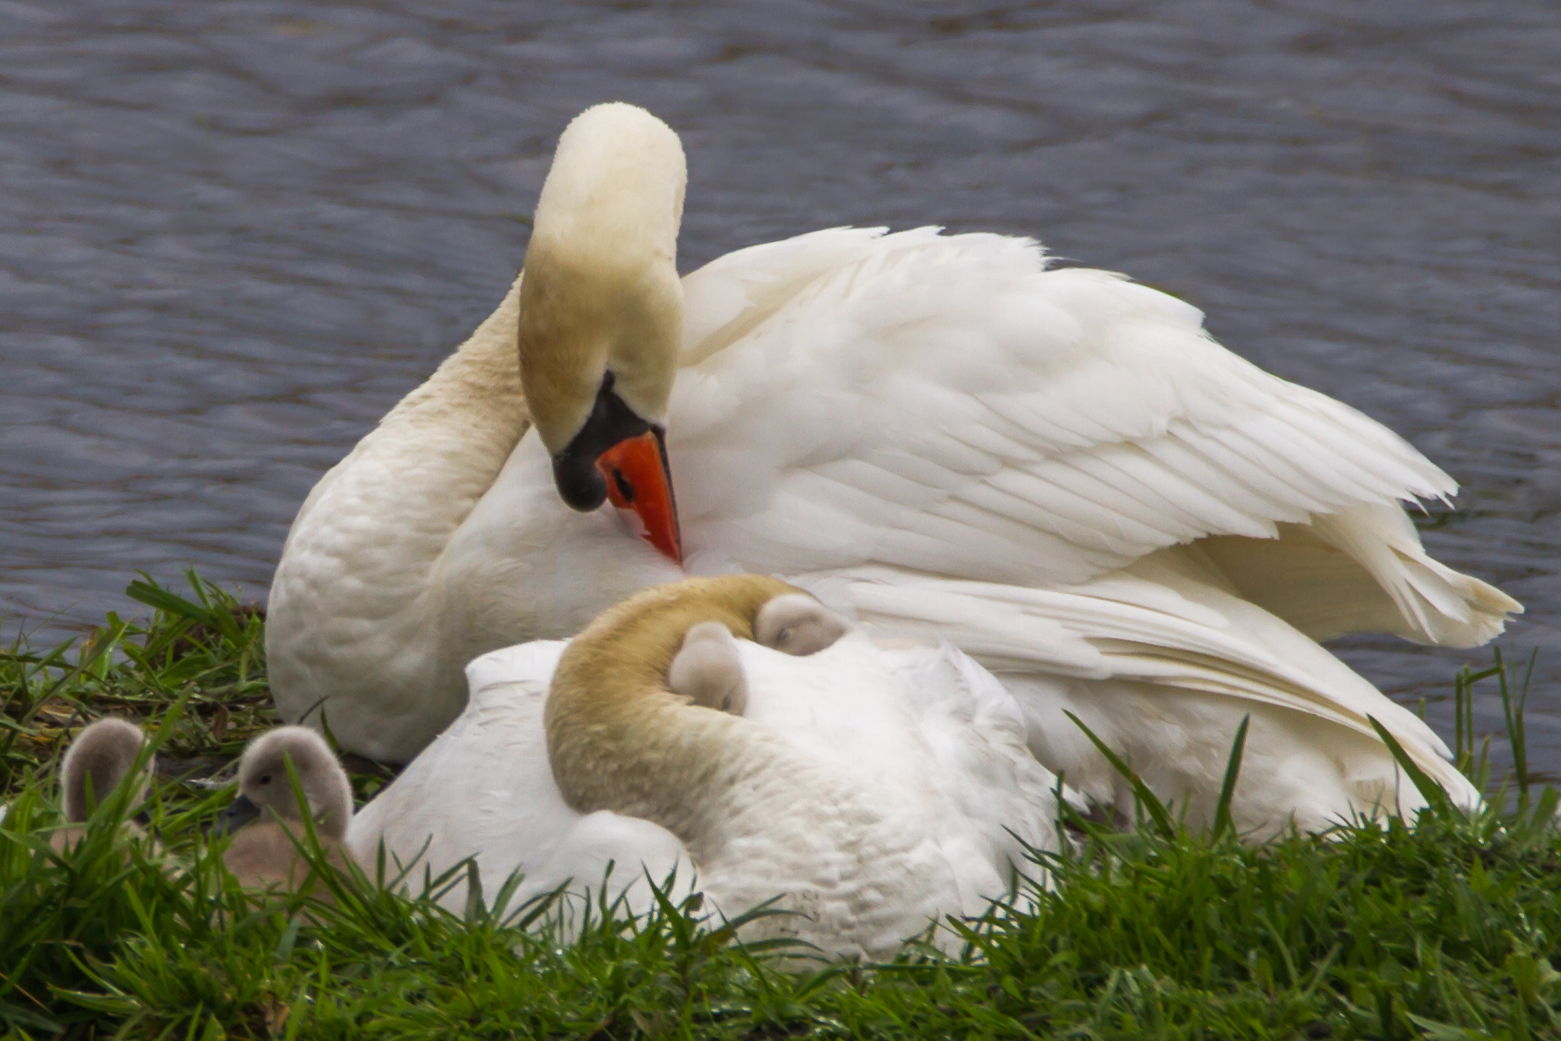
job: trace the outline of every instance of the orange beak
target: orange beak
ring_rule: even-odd
[[[682,565],[682,556],[680,532],[668,465],[662,441],[657,431],[651,430],[613,445],[598,457],[596,465],[606,479],[608,497],[616,508],[634,511],[644,526],[644,538],[675,563]]]

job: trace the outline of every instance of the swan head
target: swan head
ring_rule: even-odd
[[[235,831],[263,814],[295,825],[303,821],[288,769],[290,765],[323,839],[342,839],[352,813],[352,792],[344,769],[319,734],[304,727],[288,726],[275,729],[255,738],[246,748],[239,765],[239,795],[219,817],[215,829],[218,834]]]
[[[669,558],[681,563],[681,543],[665,448],[665,420],[682,334],[683,292],[676,268],[676,246],[686,182],[686,161],[677,134],[650,113],[628,104],[610,103],[587,109],[564,130],[538,202],[521,282],[518,344],[522,385],[538,433],[551,456],[556,487],[562,499],[575,510],[592,511],[608,501],[639,516],[646,538]]]
[[[65,814],[68,821],[79,824],[87,821],[94,805],[104,802],[132,771],[145,743],[144,735],[140,728],[126,721],[114,718],[103,718],[86,727],[71,744],[61,764],[61,774]],[[154,765],[150,760],[144,764],[130,805],[139,804],[150,781]]]

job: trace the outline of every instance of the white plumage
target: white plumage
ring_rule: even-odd
[[[539,641],[484,655],[468,668],[472,697],[466,710],[389,788],[354,817],[349,841],[360,862],[373,863],[380,841],[395,860],[415,864],[414,881],[474,854],[489,898],[515,870],[526,876],[515,897],[520,901],[566,885],[577,901],[598,886],[614,861],[610,894],[640,913],[653,906],[647,878],[660,884],[677,869],[676,899],[690,891],[695,877],[710,906],[731,917],[778,895],[795,915],[761,921],[749,935],[791,936],[833,952],[884,956],[946,914],[981,914],[990,900],[1008,896],[1015,871],[1037,875],[1023,848],[1056,849],[1054,778],[1027,753],[1022,714],[1001,684],[951,646],[879,646],[858,632],[813,655],[797,658],[741,640],[737,645],[750,692],[744,722],[731,740],[747,745],[738,766],[749,779],[719,799],[690,776],[688,799],[699,803],[706,830],[686,843],[657,824],[604,811],[583,815],[566,806],[549,766],[543,716],[549,681],[565,644]],[[464,904],[463,886],[444,898],[456,909]],[[696,863],[688,846],[711,851]]]
[[[667,412],[667,441],[689,574],[759,571],[783,576],[877,631],[942,635],[997,673],[1025,708],[1035,755],[1097,799],[1121,797],[1120,780],[1059,712],[1068,707],[1129,756],[1164,798],[1185,804],[1194,822],[1211,808],[1231,738],[1244,715],[1255,716],[1236,819],[1255,834],[1297,822],[1317,828],[1351,813],[1419,806],[1365,719],[1376,715],[1463,802],[1478,795],[1446,762],[1443,742],[1316,643],[1352,631],[1388,632],[1423,642],[1470,646],[1492,638],[1519,604],[1483,582],[1448,569],[1425,554],[1400,502],[1452,494],[1454,482],[1395,434],[1343,404],[1265,373],[1212,341],[1193,306],[1105,271],[1047,269],[1043,250],[1027,239],[838,228],[735,252],[686,277],[680,366]],[[268,651],[277,705],[291,719],[321,700],[345,746],[373,757],[406,761],[462,710],[467,660],[518,640],[570,636],[609,603],[682,574],[611,510],[574,514],[555,494],[547,451],[527,429],[514,349],[519,292],[515,291],[430,381],[403,400],[311,493],[291,531],[272,590]]]

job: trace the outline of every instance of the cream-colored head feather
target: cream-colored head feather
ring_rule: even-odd
[[[585,424],[607,371],[613,372],[615,393],[640,419],[657,424],[664,422],[681,337],[683,294],[676,268],[676,246],[686,183],[686,160],[677,133],[647,111],[621,102],[586,109],[564,131],[539,199],[523,273],[518,341],[523,388],[540,435],[551,454],[561,452]]]

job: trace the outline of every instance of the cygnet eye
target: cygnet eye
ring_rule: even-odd
[[[258,783],[263,784],[269,784],[271,780],[271,775],[265,775],[260,778]]]

